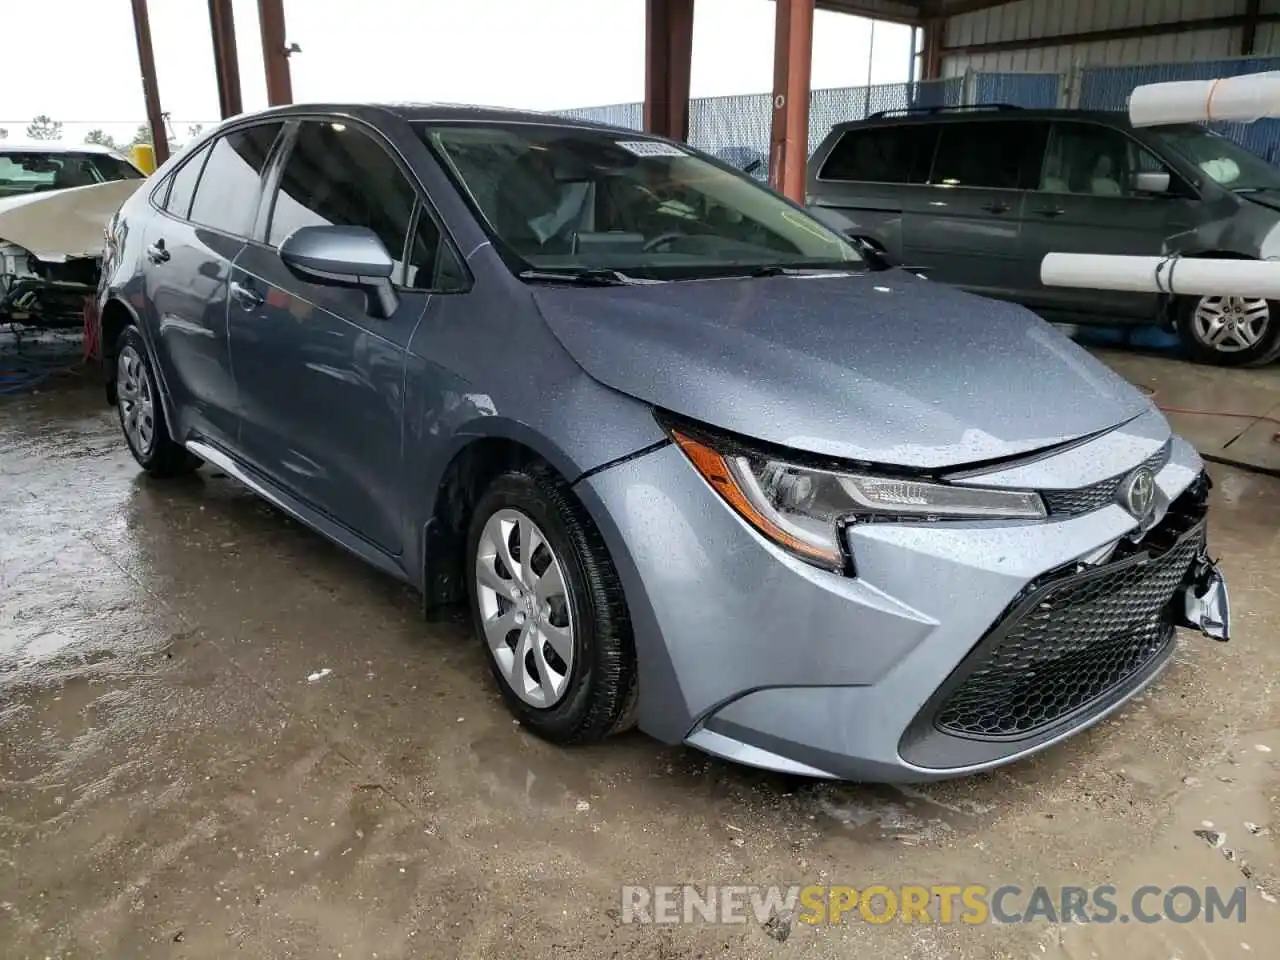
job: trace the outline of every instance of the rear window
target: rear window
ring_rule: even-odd
[[[905,124],[898,126],[846,131],[833,148],[819,174],[820,179],[836,181],[856,181],[890,183],[927,183],[937,138],[937,126],[933,124]]]
[[[143,175],[135,168],[123,160],[112,155],[89,152],[55,151],[0,151],[0,196],[4,196],[49,190],[65,189],[124,179],[141,179]]]

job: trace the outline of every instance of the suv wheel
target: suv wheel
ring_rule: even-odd
[[[534,465],[500,475],[483,495],[472,516],[467,543],[473,620],[505,703],[518,719],[542,737],[561,744],[594,742],[629,726],[636,688],[636,664],[630,624],[620,584],[600,535],[567,486],[547,467]]]
[[[1280,357],[1280,303],[1260,299],[1234,296],[1181,297],[1178,307],[1177,330],[1183,345],[1190,357],[1197,362],[1226,366],[1256,366],[1270,363]]]
[[[148,474],[158,477],[176,476],[193,472],[202,462],[171,438],[145,344],[136,327],[129,326],[121,334],[116,344],[115,361],[115,391],[117,412],[126,441],[135,459]]]

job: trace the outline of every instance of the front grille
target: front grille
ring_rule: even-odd
[[[1120,485],[1132,470],[1085,487],[1067,490],[1042,490],[1042,496],[1050,515],[1061,517],[1082,515],[1116,502]],[[1157,474],[1166,464],[1170,458],[1171,444],[1167,442],[1154,454],[1140,464]]]
[[[1089,705],[1152,662],[1173,639],[1174,627],[1168,613],[1169,603],[1204,544],[1203,522],[1196,516],[1195,524],[1157,556],[1134,554],[1108,565],[1059,578],[1033,592],[978,645],[956,674],[964,677],[942,702],[935,716],[935,726],[946,734],[985,740],[1022,738]],[[1169,517],[1170,523],[1192,518],[1183,514]],[[1165,535],[1151,538],[1151,542],[1167,545]]]

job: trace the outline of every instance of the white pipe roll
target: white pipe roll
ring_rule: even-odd
[[[1041,279],[1045,286],[1209,296],[1234,296],[1280,300],[1280,262],[1272,261],[1126,256],[1093,254],[1050,253],[1042,260]]]
[[[1178,81],[1145,85],[1135,88],[1130,98],[1129,115],[1133,126],[1149,126],[1173,123],[1219,121],[1253,122],[1266,117],[1280,117],[1280,72],[1263,73],[1204,81]]]

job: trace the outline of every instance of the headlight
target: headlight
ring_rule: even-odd
[[[839,539],[842,522],[866,518],[937,519],[1043,519],[1047,510],[1036,492],[957,486],[899,478],[816,469],[741,450],[721,449],[672,427],[669,434],[706,481],[747,521],[765,536],[811,563],[838,570],[846,566]]]

